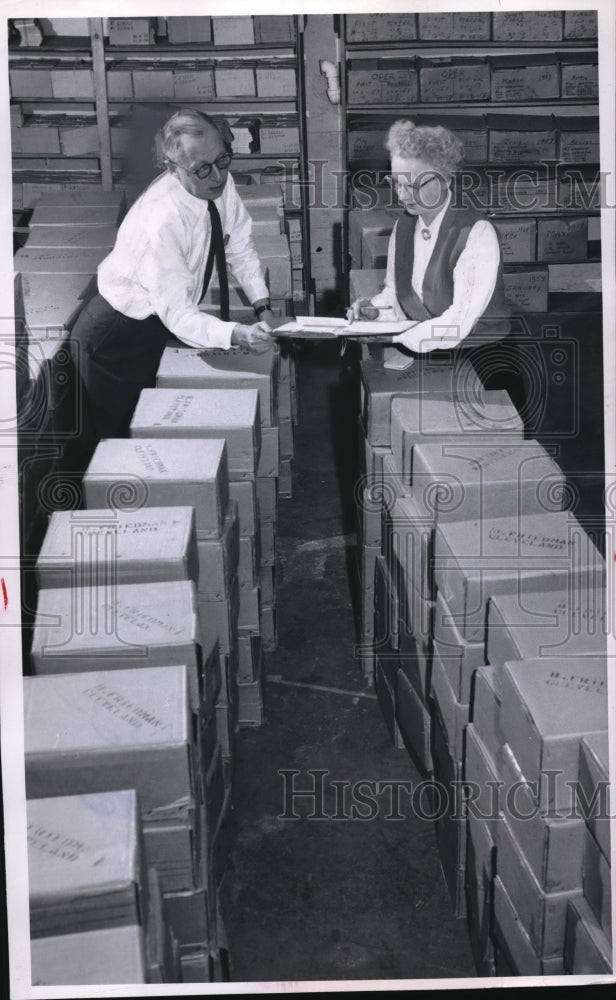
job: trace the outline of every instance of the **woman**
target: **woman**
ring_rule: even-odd
[[[396,121],[389,130],[386,142],[391,158],[391,179],[406,213],[397,222],[389,242],[386,278],[383,291],[369,299],[356,300],[348,311],[349,318],[360,319],[366,306],[378,307],[381,320],[415,319],[418,324],[404,333],[393,337],[392,342],[416,354],[489,343],[502,339],[509,331],[503,290],[501,254],[497,234],[490,222],[474,210],[452,205],[451,181],[463,158],[463,144],[447,128],[416,126],[410,121]]]

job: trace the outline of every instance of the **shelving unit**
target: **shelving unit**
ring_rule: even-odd
[[[41,46],[12,48],[9,54],[12,106],[20,105],[24,123],[13,122],[14,207],[17,211],[30,210],[42,186],[54,190],[53,185],[98,185],[104,190],[124,188],[129,202],[161,171],[154,150],[154,137],[159,126],[179,107],[189,106],[230,119],[231,128],[240,119],[249,119],[255,130],[254,150],[235,152],[232,173],[252,174],[251,181],[258,181],[266,168],[280,168],[274,179],[283,181],[285,228],[301,232],[301,269],[297,250],[294,259],[295,283],[293,297],[298,311],[307,312],[311,286],[308,217],[301,180],[307,176],[305,133],[305,94],[302,69],[302,17],[289,16],[290,40],[238,45],[217,45],[213,42],[172,43],[162,36],[152,44],[112,45],[101,18],[90,18],[90,36],[45,38]],[[216,74],[225,69],[248,70],[254,93],[217,93]],[[260,83],[257,70],[292,70],[294,85],[287,97],[274,84]],[[72,97],[59,87],[57,70],[77,70],[78,93]],[[74,152],[63,137],[72,124],[80,127],[80,152]],[[281,135],[270,136],[270,149],[259,149],[260,129],[280,126]],[[198,79],[176,82],[181,73],[199,73],[205,69],[208,86]],[[147,73],[145,91],[135,87],[133,73]],[[117,66],[123,68],[121,87],[115,81]],[[166,29],[166,19],[158,19],[158,30]],[[284,129],[293,137],[285,142]],[[18,71],[30,68],[27,77]],[[267,93],[257,93],[260,85]]]
[[[427,20],[437,15],[398,15],[396,38],[386,39],[376,16],[345,15],[339,20],[342,55],[341,87],[347,137],[346,151],[350,206],[361,209],[355,191],[370,184],[379,192],[379,205],[395,207],[395,198],[384,199],[383,178],[388,169],[388,156],[383,144],[388,127],[396,120],[407,117],[420,124],[432,124],[455,115],[457,125],[448,125],[464,139],[464,131],[473,130],[474,141],[483,132],[484,148],[482,157],[472,150],[462,169],[475,174],[489,188],[479,205],[489,217],[502,224],[510,220],[528,220],[542,226],[550,220],[566,224],[574,219],[597,220],[600,208],[590,196],[599,167],[589,134],[586,144],[586,158],[581,162],[569,162],[560,153],[560,125],[581,117],[596,118],[598,155],[598,85],[591,80],[597,61],[596,37],[561,37],[566,27],[562,21],[560,40],[554,23],[548,27],[554,37],[515,41],[495,38],[495,20],[488,13],[482,23],[466,21],[468,33],[481,31],[483,38],[455,38],[455,26],[450,36],[432,40],[421,35],[444,29],[446,14],[440,26]],[[493,132],[487,115],[510,115],[512,130],[527,115],[550,116],[555,149],[552,156],[499,161],[490,151]],[[536,242],[525,260],[504,249],[505,274],[525,264],[535,267],[600,263],[598,224],[588,239],[585,256],[567,252],[566,240],[559,253],[541,254]],[[521,90],[523,97],[494,100],[494,73],[508,64],[511,57],[540,64],[545,56],[546,74],[535,85],[549,93],[549,97],[531,96],[532,85],[521,77],[510,85]],[[422,75],[427,67],[437,69],[437,88],[460,90],[447,76],[465,65],[476,72],[479,67],[483,90],[478,89],[479,99],[422,99],[434,96],[434,81],[429,86]],[[528,180],[549,195],[544,207],[517,207],[501,194],[518,172],[532,173]],[[563,199],[563,178],[583,175],[587,186],[580,199]],[[586,66],[589,71],[566,85],[569,93],[577,88],[577,95],[563,97],[563,66]],[[343,250],[347,287],[350,269],[363,267],[361,262],[350,258],[349,234],[346,226]],[[588,27],[570,26],[566,30],[589,36]],[[455,181],[459,192],[466,190],[462,174]]]

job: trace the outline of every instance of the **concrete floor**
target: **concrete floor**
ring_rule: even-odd
[[[440,868],[433,823],[412,816],[407,797],[402,797],[401,819],[391,819],[390,790],[377,797],[377,815],[372,819],[331,818],[338,810],[348,813],[350,794],[343,809],[339,782],[405,780],[417,785],[422,779],[406,752],[394,749],[368,679],[363,678],[355,653],[356,633],[354,562],[357,548],[352,490],[356,473],[357,385],[337,346],[324,344],[301,350],[300,422],[297,430],[292,499],[279,501],[277,592],[279,640],[277,652],[267,654],[266,724],[257,729],[240,731],[234,788],[234,839],[228,870],[221,889],[221,904],[229,945],[230,974],[233,982],[471,977],[475,975],[465,921],[454,916]],[[315,809],[310,799],[285,800],[283,770],[295,770],[295,789],[314,788],[309,770],[323,770],[324,818],[307,818]],[[280,818],[285,811],[301,818]]]

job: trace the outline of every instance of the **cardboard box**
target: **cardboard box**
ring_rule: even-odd
[[[117,228],[113,225],[72,225],[68,226],[56,225],[45,226],[37,225],[31,227],[26,244],[28,249],[43,249],[48,250],[54,248],[60,250],[78,248],[85,250],[96,249],[105,249],[108,253],[114,246],[117,234]]]
[[[373,160],[383,164],[384,170],[388,160],[388,155],[385,148],[385,144],[387,129],[381,121],[373,123],[364,120],[361,124],[351,125],[347,133],[347,140],[348,156],[350,160]]]
[[[597,39],[597,12],[594,10],[581,10],[566,10],[564,13],[564,23],[563,38],[567,40]]]
[[[254,15],[253,19],[255,36],[255,42],[258,44],[268,44],[278,42],[294,41],[295,37],[295,28],[293,15]]]
[[[531,781],[540,781],[535,798],[542,804],[572,807],[571,789],[560,788],[567,781],[577,781],[579,772],[580,741],[583,736],[607,730],[607,666],[605,657],[585,657],[582,663],[577,657],[563,657],[558,664],[540,659],[505,663],[502,668],[502,697],[500,717],[502,731],[525,777]],[[548,780],[546,773],[553,769],[557,771],[559,781]]]
[[[256,536],[242,535],[239,540],[239,549],[238,578],[240,589],[247,588],[249,589],[257,585],[258,581],[259,561],[259,555],[256,543]]]
[[[399,650],[399,667],[415,690],[426,707],[429,708],[429,701],[432,659],[432,643],[429,636],[415,636],[407,620],[409,614],[403,604],[401,608],[400,619]]]
[[[545,893],[535,878],[506,821],[502,819],[497,828],[497,845],[496,850],[498,875],[516,911],[521,925],[526,929],[532,946],[538,956],[542,958],[555,958],[563,954],[567,905],[569,901],[582,895],[581,887],[575,890]]]
[[[229,482],[229,495],[231,499],[237,501],[240,526],[240,536],[250,536],[254,538],[258,531],[259,524],[256,495],[256,483],[252,480],[246,480],[239,482]]]
[[[492,221],[498,235],[503,261],[507,262],[534,261],[536,257],[536,243],[537,221],[533,219],[517,220],[496,220]]]
[[[108,227],[117,225],[121,213],[119,207],[115,205],[91,206],[75,204],[71,205],[47,205],[44,201],[40,201],[34,209],[30,223],[31,228],[56,226],[60,228],[72,227],[95,226]]]
[[[196,544],[198,555],[198,577],[197,590],[200,595],[209,600],[221,601],[229,594],[233,580],[237,577],[240,548],[239,519],[236,501],[230,501],[221,538],[200,539]]]
[[[91,184],[77,188],[69,185],[63,186],[58,189],[48,190],[42,187],[38,194],[37,202],[39,206],[47,209],[60,207],[72,209],[82,207],[92,208],[113,207],[117,209],[115,221],[119,223],[124,212],[126,201],[125,193],[119,190],[111,191],[106,191],[95,185]]]
[[[83,155],[99,155],[99,139],[98,128],[96,124],[88,124],[82,121],[75,127],[60,127],[59,132],[60,142],[62,153],[68,156]]]
[[[104,792],[132,788],[137,792],[142,819],[161,817],[172,807],[177,815],[183,799],[187,807],[195,793],[192,756],[192,715],[189,698],[187,668],[183,666],[165,666],[156,668],[92,671],[86,673],[24,678],[24,707],[27,798],[39,798],[60,795]]]
[[[276,573],[275,566],[264,566],[260,568],[259,579],[259,585],[261,593],[261,599],[264,604],[268,605],[272,605],[276,603]]]
[[[431,752],[431,724],[430,713],[416,691],[403,672],[399,671],[397,676],[396,689],[396,720],[405,745],[411,751],[423,774],[430,774],[433,769],[433,764]]]
[[[546,176],[542,169],[535,167],[517,169],[505,167],[501,176],[491,178],[488,186],[481,177],[479,190],[480,204],[487,207],[490,211],[512,214],[525,214],[547,212],[554,213],[559,209],[556,179],[552,176]]]
[[[561,11],[524,11],[522,12],[494,12],[492,16],[492,37],[494,41],[521,42],[545,42],[558,41],[562,40],[563,22]]]
[[[463,703],[470,703],[474,673],[477,668],[484,665],[486,661],[485,643],[479,642],[472,643],[465,640],[460,633],[441,593],[437,591],[433,620],[434,648],[440,659],[456,698]]]
[[[498,439],[503,444],[523,439],[523,423],[505,390],[485,390],[480,397],[469,397],[466,392],[447,397],[429,397],[411,396],[393,399],[391,406],[391,447],[395,460],[405,479],[412,484],[413,449],[416,444],[427,443],[437,444],[449,443],[457,436],[462,435],[466,438],[477,435],[477,441],[488,445]]]
[[[267,427],[274,422],[276,413],[276,378],[278,367],[278,355],[275,349],[258,354],[240,348],[227,351],[212,349],[204,351],[184,347],[178,348],[169,346],[164,349],[157,373],[157,386],[161,388],[204,389],[257,389],[259,393],[259,408],[262,424]]]
[[[597,54],[581,53],[564,53],[560,55],[561,69],[561,96],[565,99],[583,99],[595,102],[599,97],[598,70]]]
[[[488,156],[488,137],[485,116],[475,114],[447,114],[438,111],[434,113],[413,115],[413,120],[416,125],[426,125],[431,127],[440,125],[451,130],[462,142],[464,146],[465,164],[476,163],[486,163]]]
[[[492,918],[491,907],[494,847],[489,835],[486,831],[486,824],[474,817],[471,812],[468,818],[467,851],[465,881],[465,889],[470,943],[477,974],[485,976],[495,976],[496,949],[492,937]]]
[[[374,680],[374,686],[379,707],[387,728],[393,746],[398,749],[402,749],[404,745],[402,736],[397,723],[397,690],[396,679],[398,671],[397,666],[397,657],[390,651],[384,650],[383,656],[377,650]]]
[[[122,46],[149,45],[154,43],[154,26],[151,18],[108,18],[108,26],[109,44]]]
[[[29,901],[31,937],[36,938],[50,935],[69,934],[127,923],[136,924],[148,922],[147,876],[142,849],[142,834],[135,791],[130,790],[97,795],[76,795],[31,800],[27,804]]]
[[[119,60],[108,65],[106,78],[107,80],[107,96],[110,101],[129,99],[134,96],[132,74],[132,68],[133,64],[127,60]]]
[[[555,121],[552,115],[520,115],[488,114],[486,118],[489,132],[489,161],[494,162],[532,163],[556,158],[556,138]]]
[[[606,733],[597,733],[582,737],[580,744],[579,777],[580,789],[590,807],[585,812],[586,821],[602,852],[609,862],[611,857],[610,848],[609,770],[608,759],[608,738]],[[594,796],[598,796],[594,802]]]
[[[391,208],[374,209],[368,212],[358,209],[352,209],[349,214],[349,253],[358,266],[362,265],[367,266],[368,257],[364,262],[362,256],[364,237],[370,234],[374,236],[389,239],[396,222],[401,213],[399,208]],[[372,294],[376,294],[375,290]]]
[[[520,520],[518,516],[437,524],[434,547],[434,573],[436,585],[441,592],[464,638],[476,643],[485,638],[487,600],[496,594],[515,593],[522,599],[528,594],[543,590],[556,590],[568,585],[601,585],[604,571],[603,560],[579,522],[568,512],[555,512],[547,514],[531,514]]]
[[[235,97],[248,96],[256,96],[255,65],[247,65],[240,61],[228,61],[226,62],[217,62],[214,69],[214,77],[216,96],[220,97],[231,96]]]
[[[147,984],[145,946],[143,928],[135,924],[112,928],[39,938],[31,941],[32,982],[59,986],[74,985],[91,985],[96,986],[120,982],[128,984],[136,983]]]
[[[446,56],[432,59],[418,58],[421,103],[436,103],[441,102],[452,103],[458,101],[490,101],[490,65],[484,58]]]
[[[464,755],[464,780],[472,786],[472,795],[468,804],[469,838],[472,838],[471,824],[473,829],[478,829],[478,836],[475,843],[475,855],[480,843],[484,846],[482,856],[477,858],[491,878],[495,858],[493,850],[496,843],[496,829],[500,821],[499,810],[502,793],[502,783],[498,773],[497,766],[477,732],[475,725],[470,722],[466,725]]]
[[[95,99],[93,73],[92,69],[87,69],[76,64],[71,67],[55,68],[51,69],[51,79],[52,95],[54,99],[81,99],[93,101]]]
[[[429,361],[429,355],[425,358],[418,358],[413,366],[405,371],[383,369],[382,363],[369,359],[361,362],[360,411],[367,439],[374,446],[391,447],[391,409],[393,400],[399,397],[453,396],[465,392],[471,397],[476,395],[480,385],[479,378],[469,360],[462,358],[451,364]]]
[[[392,104],[418,100],[418,78],[413,59],[395,58],[373,58],[351,59],[348,64],[347,73],[347,99],[349,104],[367,105],[372,104]]]
[[[161,100],[174,98],[174,74],[173,69],[162,69],[158,67],[150,67],[143,69],[133,69],[132,73],[134,98],[139,99],[152,99]]]
[[[167,36],[170,44],[182,44],[212,41],[212,17],[199,15],[200,16],[171,16],[166,18],[167,26]]]
[[[560,96],[559,75],[559,61],[557,55],[539,54],[527,54],[521,55],[491,57],[491,98],[493,102],[514,102],[559,100]]]
[[[51,70],[56,61],[52,59],[49,63],[41,64],[31,63],[16,65],[9,68],[10,89],[12,98],[52,99],[53,95],[51,80]]]
[[[130,434],[132,438],[171,437],[209,439],[225,439],[227,448],[230,479],[255,478],[260,449],[260,422],[258,393],[256,389],[234,390],[205,389],[187,390],[157,388],[142,390],[131,421]]]
[[[373,13],[371,14],[347,14],[345,18],[346,28],[346,40],[350,42],[363,42],[413,40],[417,38],[417,27],[414,13]]]
[[[569,588],[519,595],[496,595],[490,599],[488,609],[487,650],[488,661],[493,665],[500,665],[508,660],[527,659],[540,657],[557,662],[563,655],[594,656],[607,653],[607,595],[604,587],[588,588]]]
[[[503,954],[511,971],[506,973],[517,976],[562,975],[564,970],[562,954],[553,958],[545,958],[538,956],[532,944],[527,930],[522,923],[501,878],[497,875],[494,881],[494,935],[499,955]]]
[[[195,523],[198,537],[208,535],[218,537],[222,530],[227,511],[229,496],[226,443],[222,440],[151,439],[109,439],[100,441],[84,477],[85,500],[87,508],[117,507],[121,509],[150,506],[178,506],[184,504],[195,507]]]
[[[52,155],[61,153],[58,127],[50,124],[28,124],[21,127],[11,127],[11,143],[13,157],[17,154],[34,154],[43,153]]]
[[[260,140],[260,150],[262,154],[282,154],[286,155],[293,154],[297,155],[299,150],[299,130],[297,125],[281,125],[279,126],[261,126],[259,134]]]
[[[233,577],[228,593],[225,597],[219,600],[210,600],[198,592],[197,596],[198,618],[201,632],[205,639],[211,641],[218,636],[220,652],[228,655],[234,646],[238,627],[239,601],[240,592],[237,577]]]
[[[510,746],[504,742],[499,759],[499,777],[502,783],[501,796],[501,817],[498,823],[506,821],[515,842],[542,891],[547,893],[577,891],[582,888],[582,866],[585,824],[582,818],[571,815],[572,810],[563,810],[563,816],[552,815],[537,808],[533,785],[522,772]]]
[[[249,589],[245,588],[239,591],[238,629],[248,631],[257,632],[259,628],[260,618],[260,586]]]
[[[432,526],[429,520],[423,517],[412,499],[404,497],[395,500],[391,509],[385,516],[386,526],[383,549],[389,563],[394,571],[402,595],[407,595],[409,604],[411,600],[410,591],[415,590],[425,600],[432,598],[432,578],[431,567],[432,545]]]
[[[588,904],[584,899],[577,898],[568,904],[564,953],[564,968],[567,973],[573,975],[606,975],[612,973],[612,950],[610,941],[602,931]]]
[[[261,97],[279,97],[283,95],[291,99],[295,98],[297,88],[295,67],[291,65],[287,66],[281,65],[279,60],[272,60],[271,63],[262,62],[257,65],[255,72],[257,95]]]
[[[263,646],[261,636],[257,634],[243,635],[238,636],[239,667],[238,670],[238,683],[251,683],[258,679],[263,669]]]
[[[68,274],[61,279],[54,275],[29,273],[22,275],[22,284],[26,325],[31,335],[47,338],[55,338],[61,330],[70,328],[84,306],[83,296],[89,283],[89,276]]]
[[[384,558],[380,556],[376,559],[375,570],[374,605],[375,611],[375,637],[379,645],[387,646],[393,650],[398,650],[399,646],[400,626],[400,609],[398,592],[395,580],[388,567]]]
[[[176,66],[173,72],[173,94],[176,99],[212,99],[215,95],[214,68],[201,63],[189,64],[182,63],[180,67]]]
[[[255,44],[255,40],[253,20],[252,16],[212,16],[213,41],[216,46],[251,46]]]
[[[52,513],[36,565],[39,588],[82,586],[147,583],[176,580],[193,580],[196,586],[198,574],[194,511],[191,507],[149,508],[137,511],[109,510],[90,510],[56,511]]]
[[[609,863],[589,829],[585,826],[583,869],[582,877],[584,898],[587,900],[594,915],[606,936],[611,939],[612,924],[611,871]]]
[[[464,738],[465,728],[469,721],[469,704],[458,701],[443,664],[438,653],[438,649],[434,647],[432,655],[431,684],[431,695],[442,724],[449,754],[455,760],[462,760],[464,755]]]
[[[418,36],[423,41],[438,41],[442,40],[453,41],[488,41],[490,37],[490,13],[452,12],[448,13],[421,13],[417,14],[418,22]]]
[[[537,219],[537,258],[544,261],[552,261],[585,260],[588,254],[588,221],[586,217],[580,218],[569,218]]]
[[[209,914],[212,903],[207,892],[203,887],[197,890],[178,892],[166,893],[164,898],[165,916],[173,933],[181,947],[189,945],[194,947],[200,945],[209,948],[213,932],[209,922]]]
[[[485,447],[468,444],[456,437],[450,444],[416,444],[413,454],[412,496],[421,516],[436,523],[506,516],[521,516],[561,509],[564,489],[564,478],[561,470],[537,441],[504,442]]]
[[[478,667],[475,671],[471,697],[470,719],[474,726],[476,734],[482,741],[490,757],[496,764],[500,759],[501,750],[505,741],[500,720],[500,710],[502,695],[502,686],[500,673],[489,667]]]
[[[599,121],[598,116],[567,116],[561,115],[556,120],[558,135],[558,149],[560,160],[566,163],[593,164],[599,164]]]
[[[268,279],[268,285],[272,298],[288,298],[291,293],[291,256],[288,242],[285,236],[260,233],[255,230],[253,234],[258,255],[263,266],[267,269]]]
[[[261,523],[271,522],[275,524],[277,519],[277,498],[278,494],[277,485],[277,478],[273,477],[262,477],[258,476],[256,481],[257,499],[259,507],[259,514]]]
[[[505,300],[509,306],[522,312],[547,312],[548,306],[548,268],[540,265],[529,268],[520,268],[503,274]]]
[[[275,565],[275,556],[276,526],[274,522],[261,520],[260,525],[260,532],[261,566],[268,566]]]
[[[441,793],[435,799],[435,809],[439,809],[435,821],[436,835],[442,870],[456,917],[466,916],[466,903],[464,890],[467,836],[467,826],[462,788],[462,762],[451,757],[438,713],[434,713],[432,722],[433,742],[434,779],[441,787]]]

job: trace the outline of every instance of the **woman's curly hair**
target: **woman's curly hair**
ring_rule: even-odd
[[[464,157],[464,145],[448,128],[440,126],[416,126],[411,120],[400,120],[393,123],[388,132],[385,144],[390,154],[397,155],[403,158],[422,160],[436,170],[450,174],[459,167]]]

